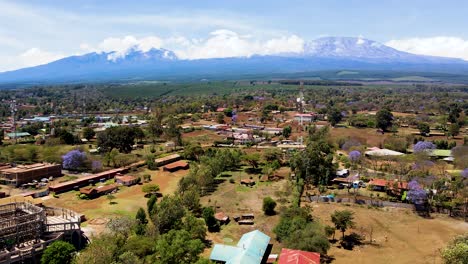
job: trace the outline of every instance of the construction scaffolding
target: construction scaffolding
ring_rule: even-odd
[[[42,207],[26,202],[17,202],[0,205],[0,264],[8,264],[12,263],[23,262],[28,259],[32,259],[33,264],[35,258],[52,242],[59,239],[71,238],[73,235],[81,237],[80,220],[80,215],[70,210],[61,208]]]

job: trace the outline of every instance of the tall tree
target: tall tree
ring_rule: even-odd
[[[393,115],[389,109],[385,108],[380,110],[379,110],[376,115],[376,117],[377,127],[383,130],[384,131],[388,131],[388,130],[393,124]]]
[[[328,110],[327,116],[328,120],[332,126],[334,126],[340,122],[342,120],[343,116],[340,110],[336,108],[333,107]]]
[[[335,224],[336,229],[340,230],[342,233],[342,237],[344,240],[344,235],[345,231],[349,228],[353,228],[355,226],[354,217],[354,213],[348,210],[344,210],[342,211],[336,211],[331,215],[331,219],[334,224]]]

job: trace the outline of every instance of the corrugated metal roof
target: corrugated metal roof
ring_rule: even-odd
[[[269,243],[270,237],[258,230],[253,231],[243,235],[237,244],[237,246],[231,246],[216,244],[214,247],[210,256],[210,259],[219,261],[223,261],[227,264],[259,264],[262,260]]]

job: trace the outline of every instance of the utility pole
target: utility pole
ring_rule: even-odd
[[[10,105],[12,115],[13,123],[14,134],[15,140],[15,144],[17,144],[18,143],[17,136],[16,120],[16,116],[17,110],[16,99],[15,101],[14,97]]]

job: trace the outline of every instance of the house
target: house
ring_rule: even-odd
[[[7,139],[11,139],[22,138],[31,137],[31,134],[27,132],[14,132],[12,133],[7,133],[6,136]]]
[[[365,152],[365,155],[369,157],[382,157],[395,156],[399,156],[404,155],[404,153],[387,149],[379,149],[381,148],[373,147],[375,148],[370,148],[369,150]]]
[[[138,182],[138,178],[134,176],[128,175],[118,175],[116,176],[115,177],[115,182],[122,185],[126,186],[130,186],[135,184]]]
[[[280,256],[278,262],[278,264],[320,264],[320,254],[315,252],[311,252],[284,248],[281,251]]]
[[[375,191],[385,191],[389,190],[394,191],[400,193],[403,191],[408,190],[408,183],[403,181],[396,181],[398,180],[392,181],[388,181],[384,179],[371,179],[367,184],[373,187],[371,188]],[[393,189],[397,188],[397,190]]]
[[[295,114],[294,119],[295,121],[302,122],[313,122],[315,120],[316,116],[315,114],[305,114],[307,113],[302,114],[298,113],[299,114]]]
[[[256,230],[251,232],[244,234],[239,241],[236,246],[232,246],[220,244],[215,244],[215,245],[210,255],[210,259],[214,261],[229,264],[259,264],[263,262],[268,256],[267,250],[270,242],[270,237],[258,230]]]
[[[96,198],[103,195],[109,194],[116,190],[117,190],[119,185],[116,183],[113,184],[95,187],[89,187],[81,188],[80,191],[81,194],[85,194],[86,195],[90,198]]]
[[[222,224],[227,224],[229,221],[229,216],[228,216],[223,212],[219,212],[214,215],[215,219],[219,221],[221,225]]]
[[[165,171],[174,172],[180,170],[185,170],[189,168],[189,164],[185,161],[177,161],[172,163],[171,163],[164,166],[163,169]]]

